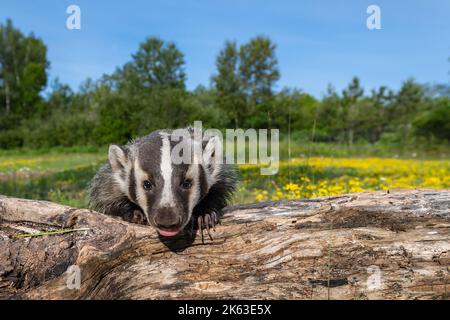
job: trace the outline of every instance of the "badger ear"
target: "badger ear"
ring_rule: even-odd
[[[109,146],[108,157],[110,163],[113,171],[114,172],[121,170],[122,170],[126,167],[128,160],[127,154],[123,148],[117,145],[114,144]]]

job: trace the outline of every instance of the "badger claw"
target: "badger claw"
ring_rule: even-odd
[[[208,235],[211,241],[213,241],[213,238],[211,234],[211,227],[214,232],[215,230],[215,226],[219,221],[216,212],[211,212],[205,213],[197,217],[197,225],[201,235],[202,239],[202,243],[204,243],[204,236],[203,231],[206,229]]]
[[[142,211],[138,210],[134,210],[129,212],[128,212],[123,216],[123,220],[127,221],[128,222],[139,224],[146,224],[146,219]]]

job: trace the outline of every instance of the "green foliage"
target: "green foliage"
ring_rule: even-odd
[[[232,120],[236,128],[242,123],[245,115],[246,103],[245,96],[242,90],[242,87],[238,73],[239,63],[239,53],[235,42],[227,41],[226,40],[224,49],[219,54],[216,60],[217,74],[212,77],[212,81],[214,85],[217,94],[216,103],[219,109],[224,111],[228,118]]]
[[[46,148],[56,146],[65,146],[63,147],[78,145],[82,140],[83,144],[93,144],[92,130],[91,128],[95,125],[94,121],[87,114],[78,112],[72,113],[69,111],[64,111],[62,112],[54,112],[46,121],[39,118],[35,118],[28,121],[25,126],[24,143],[25,146],[33,146],[37,148]]]
[[[278,68],[278,62],[275,56],[276,45],[267,37],[259,36],[242,45],[238,48],[236,42],[227,41],[224,48],[219,54],[216,61],[217,74],[212,77],[213,84],[217,92],[217,105],[220,109],[224,110],[231,120],[235,127],[255,127],[268,128],[273,110],[273,87],[280,76]]]
[[[105,77],[99,81],[94,99],[98,121],[93,133],[100,144],[115,142],[123,143],[137,136],[142,135],[159,128],[164,124],[165,127],[174,127],[186,121],[188,117],[183,110],[187,94],[185,87],[184,59],[182,54],[173,43],[166,43],[158,38],[149,38],[140,45],[138,51],[133,57],[132,61],[127,63],[113,74]]]
[[[140,44],[139,48],[137,53],[133,55],[133,62],[129,65],[132,73],[136,74],[136,78],[139,87],[144,88],[162,87],[177,88],[184,88],[185,84],[184,60],[184,56],[178,49],[174,43],[166,43],[161,39],[152,37]]]
[[[12,113],[27,117],[34,113],[41,98],[39,94],[42,89],[46,86],[47,80],[47,71],[49,64],[46,58],[46,47],[43,42],[32,34],[25,36],[17,29],[13,26],[12,21],[8,19],[5,25],[0,25],[0,110],[6,114]]]
[[[319,100],[297,88],[283,88],[276,92],[274,88],[280,76],[275,44],[268,37],[258,36],[239,46],[235,41],[226,41],[216,60],[216,68],[210,88],[201,86],[189,92],[185,86],[186,77],[184,56],[174,43],[150,36],[139,45],[131,60],[96,81],[87,79],[76,92],[56,79],[52,84],[49,94],[43,99],[42,92],[47,82],[46,45],[33,35],[25,36],[8,21],[0,27],[0,150],[22,148],[26,150],[38,149],[47,150],[57,147],[90,146],[104,146],[110,143],[122,143],[160,128],[172,128],[190,125],[200,119],[205,127],[220,128],[279,128],[282,134],[307,145],[323,146],[318,153],[332,150],[330,143],[337,143],[339,151],[345,146],[356,153],[370,143],[377,152],[395,150],[400,153],[412,148],[427,148],[440,151],[442,146],[447,146],[450,138],[450,92],[448,83],[429,86],[420,84],[411,79],[405,81],[397,93],[383,86],[367,93],[358,78],[354,77],[342,92],[337,92],[330,84],[324,97]]]
[[[447,97],[438,99],[432,102],[428,110],[418,115],[414,121],[413,124],[417,134],[425,137],[429,139],[429,140],[433,139],[450,141],[450,98]]]

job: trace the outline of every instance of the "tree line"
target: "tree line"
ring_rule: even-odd
[[[103,145],[113,142],[121,143],[160,128],[172,128],[190,125],[196,120],[202,120],[204,127],[223,128],[279,128],[282,135],[290,128],[293,138],[351,145],[360,142],[411,145],[421,142],[427,144],[446,144],[450,139],[450,84],[425,85],[408,78],[396,92],[384,86],[365,92],[358,78],[353,78],[345,89],[339,92],[329,85],[325,94],[320,100],[297,88],[274,89],[281,75],[276,54],[276,44],[268,37],[258,36],[241,45],[234,41],[226,41],[216,58],[216,68],[211,77],[211,84],[191,90],[186,89],[185,57],[175,43],[165,41],[157,37],[149,37],[141,43],[129,62],[96,80],[87,79],[76,92],[56,79],[52,81],[49,93],[44,97],[43,90],[47,87],[49,64],[46,56],[47,48],[44,42],[33,34],[25,35],[8,21],[0,26],[0,148],[43,148],[57,146]]]

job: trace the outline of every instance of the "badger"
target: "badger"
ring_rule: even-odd
[[[150,225],[155,228],[159,235],[165,237],[173,237],[185,229],[193,231],[195,225],[200,232],[203,241],[203,231],[206,230],[209,237],[212,241],[210,229],[214,230],[223,215],[222,209],[228,204],[238,182],[236,169],[233,165],[225,164],[222,155],[216,155],[216,147],[221,145],[221,140],[216,136],[206,136],[199,141],[193,137],[194,129],[186,128],[189,135],[183,143],[189,147],[197,144],[202,152],[202,161],[174,163],[171,156],[180,142],[173,138],[174,130],[157,130],[144,137],[131,141],[124,145],[113,144],[109,146],[108,161],[101,167],[92,180],[88,191],[90,208],[101,213],[122,217],[126,221]],[[192,161],[196,156],[191,156]]]

